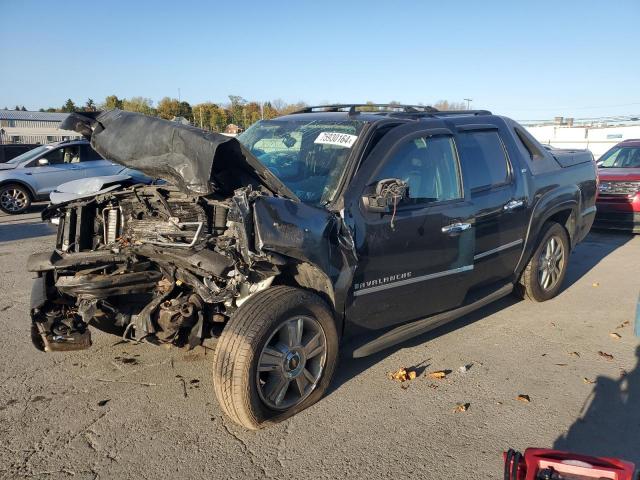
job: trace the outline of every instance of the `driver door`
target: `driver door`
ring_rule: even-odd
[[[73,180],[79,179],[84,177],[84,173],[81,166],[80,159],[80,147],[77,145],[70,145],[53,149],[35,160],[29,168],[27,174],[33,177],[33,185],[38,197],[46,197],[60,184]],[[41,160],[46,160],[48,164],[42,165]]]
[[[421,318],[459,306],[463,301],[469,287],[473,265],[474,240],[473,221],[473,209],[463,188],[460,163],[457,155],[452,132],[442,128],[425,130],[423,126],[413,124],[398,127],[388,133],[372,151],[352,184],[353,189],[347,196],[350,205],[344,217],[350,221],[356,246],[358,259],[351,299],[347,307],[347,314],[355,324],[367,330],[374,330]],[[369,212],[362,199],[363,192],[368,192],[378,181],[392,178],[400,179],[408,184],[408,195],[387,213]]]

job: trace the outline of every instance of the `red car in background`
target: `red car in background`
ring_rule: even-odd
[[[604,228],[624,230],[640,233],[640,139],[622,141],[604,154],[597,162],[599,178],[600,180],[596,205],[597,211],[594,228]]]

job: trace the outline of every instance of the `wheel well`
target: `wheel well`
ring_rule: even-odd
[[[273,284],[287,285],[312,291],[322,298],[330,307],[334,315],[339,333],[341,327],[340,316],[336,315],[335,306],[335,298],[333,286],[329,278],[323,271],[313,264],[303,262],[292,265],[277,276]]]
[[[574,236],[575,236],[576,224],[575,212],[572,208],[568,208],[555,213],[553,215],[546,219],[546,222],[552,221],[557,223],[561,225],[566,231],[570,241],[570,248],[573,244]]]
[[[26,183],[18,180],[5,180],[7,181],[0,182],[0,188],[9,185],[17,185],[25,188],[27,191],[32,201],[35,200],[35,195],[33,191],[30,186]]]

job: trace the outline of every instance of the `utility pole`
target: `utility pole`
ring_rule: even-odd
[[[464,98],[463,100],[467,102],[467,110],[471,109],[470,108],[470,102],[473,100],[469,98]]]

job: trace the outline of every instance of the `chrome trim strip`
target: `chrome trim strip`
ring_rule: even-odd
[[[379,291],[415,283],[429,280],[467,271],[473,270],[474,266],[472,265],[467,265],[465,266],[445,271],[435,273],[407,279],[387,284],[374,286],[354,291],[354,296],[358,296]]]
[[[594,206],[588,208],[582,211],[581,215],[583,217],[590,214],[595,213],[597,212],[597,208],[594,204]]]
[[[474,256],[474,261],[504,250],[514,247],[523,243],[523,239],[520,239],[498,247],[488,251],[483,252]]]

